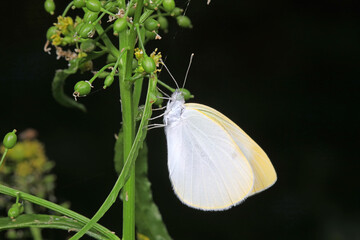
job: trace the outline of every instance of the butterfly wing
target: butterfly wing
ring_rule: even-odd
[[[244,131],[228,118],[219,112],[214,109],[204,105],[200,104],[188,103],[190,104],[185,104],[187,108],[191,109],[195,109],[206,115],[210,118],[214,120],[221,126],[225,129],[235,142],[242,152],[246,157],[250,164],[253,170],[255,179],[254,185],[251,195],[262,191],[268,188],[274,184],[277,180],[277,176],[274,168],[271,162],[266,154]]]
[[[243,201],[252,191],[254,180],[252,169],[246,158],[226,130],[219,124],[201,112],[190,108],[185,108],[179,120],[175,123],[165,127],[168,147],[168,164],[170,179],[176,194],[183,203],[191,207],[204,210],[224,210]]]

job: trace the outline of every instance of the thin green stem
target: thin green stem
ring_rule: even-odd
[[[30,202],[44,207],[52,210],[59,213],[71,218],[72,218],[77,221],[84,224],[90,221],[91,220],[73,211],[63,207],[59,205],[43,199],[32,195],[0,184],[0,193],[4,194],[9,196],[16,197],[20,194],[22,199]],[[102,226],[98,224],[96,224],[95,226],[94,224],[94,229],[108,237],[110,239],[115,240],[119,240],[119,239],[114,233]]]
[[[9,149],[7,148],[5,148],[5,150],[1,158],[0,164],[0,168],[2,164]]]
[[[90,83],[94,83],[92,82],[104,71],[108,68],[114,66],[115,64],[116,63],[112,63],[108,64],[101,68],[89,81]]]
[[[68,11],[69,11],[73,4],[73,1],[71,1],[64,10],[62,16],[63,17],[65,17]]]
[[[33,240],[42,240],[41,229],[39,228],[30,227],[30,230]],[[25,208],[25,213],[28,214],[33,214],[34,212],[32,204],[29,202],[24,203],[26,204],[24,210]],[[20,195],[19,193],[18,196]]]
[[[174,90],[176,89],[172,88],[163,82],[159,80],[157,80],[158,83],[168,89],[169,91],[174,92],[176,91]]]
[[[113,44],[107,35],[104,30],[101,26],[100,24],[96,24],[95,27],[96,30],[101,37],[105,45],[108,49],[109,53],[110,53],[116,58],[118,58],[120,53],[119,51]]]

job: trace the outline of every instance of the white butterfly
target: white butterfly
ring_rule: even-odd
[[[186,103],[180,90],[176,90],[172,95],[167,105],[164,116],[164,120],[168,151],[168,166],[171,183],[176,194],[183,203],[191,207],[203,210],[225,210],[240,203],[249,196],[262,191],[273,185],[277,178],[276,173],[269,159],[265,153],[247,134],[228,118],[214,109],[204,105],[192,103]]]

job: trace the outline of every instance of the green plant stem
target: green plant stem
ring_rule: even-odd
[[[62,16],[63,17],[65,17],[68,11],[69,11],[73,4],[73,1],[71,1],[64,10]]]
[[[59,205],[43,199],[24,192],[5,186],[0,184],[0,193],[4,194],[9,196],[16,197],[20,194],[22,199],[30,202],[47,208],[57,212],[73,219],[83,224],[84,224],[90,221],[91,220],[75,212],[63,207]],[[96,224],[95,226],[94,224],[94,229],[106,236],[109,239],[115,240],[119,240],[119,238],[113,233],[109,230],[102,226],[98,224]]]
[[[115,65],[115,63],[111,63],[109,64],[108,64],[101,68],[89,81],[90,83],[94,83],[92,82],[104,71],[108,68]]]
[[[96,30],[100,37],[103,41],[105,45],[108,49],[109,53],[113,55],[116,58],[118,58],[120,53],[119,51],[113,44],[107,35],[104,30],[101,26],[100,24],[96,24],[95,27]]]
[[[33,240],[42,240],[41,229],[39,228],[30,227],[30,230]],[[29,202],[25,202],[25,213],[28,214],[33,214],[34,212],[32,204]],[[18,198],[20,194],[18,194],[17,198]]]
[[[121,67],[123,71],[120,72],[120,94],[122,101],[123,130],[124,138],[124,144],[123,148],[124,154],[124,159],[127,159],[133,144],[135,131],[135,113],[137,110],[137,106],[133,106],[133,96],[131,87],[132,83],[125,80],[131,78],[132,72],[132,62],[136,38],[136,33],[133,27],[128,30],[130,31],[126,31],[119,36],[121,49],[123,44],[130,48],[123,62],[127,64]],[[131,170],[130,176],[123,190],[124,195],[123,208],[123,240],[135,240],[135,164]],[[139,22],[143,6],[143,0],[138,0],[135,11],[133,24],[136,26]]]
[[[174,92],[176,91],[174,90],[176,89],[172,88],[163,82],[159,80],[158,79],[158,83],[168,89],[169,91]]]
[[[140,148],[142,145],[147,133],[146,127],[148,123],[148,119],[150,118],[152,113],[151,108],[152,104],[156,101],[156,98],[152,99],[153,93],[156,89],[157,79],[155,74],[153,74],[150,80],[149,78],[147,95],[145,103],[144,112],[133,144],[124,164],[123,168],[113,188],[108,196],[102,205],[97,212],[93,217],[78,233],[73,236],[70,240],[76,240],[83,236],[106,212],[112,205],[116,200],[119,193],[122,187],[127,183],[131,170],[133,167]]]
[[[0,163],[0,168],[2,164],[9,149],[7,148],[5,148],[5,150],[1,158]]]

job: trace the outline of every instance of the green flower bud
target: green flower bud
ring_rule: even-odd
[[[175,1],[173,0],[163,0],[163,4],[162,2],[165,11],[167,12],[171,12],[175,7]]]
[[[10,149],[14,147],[17,141],[17,135],[15,134],[16,132],[16,130],[13,130],[13,131],[6,134],[3,140],[3,144],[5,148]]]
[[[95,48],[96,46],[94,41],[90,39],[89,39],[85,41],[83,41],[80,45],[80,49],[85,52],[92,52]]]
[[[85,23],[81,28],[79,32],[79,36],[82,38],[89,38],[89,37],[93,32],[94,30],[95,32],[95,28],[93,24],[89,23]]]
[[[99,12],[101,9],[101,5],[100,1],[96,0],[87,0],[86,4],[86,8],[93,12]]]
[[[73,0],[73,3],[76,8],[82,8],[86,6],[86,4],[85,0]]]
[[[56,34],[58,30],[56,26],[54,26],[50,27],[47,31],[46,36],[47,40],[51,41],[52,40],[51,37],[52,36]]]
[[[91,87],[92,87],[90,82],[86,81],[78,81],[74,87],[74,96],[84,96],[88,95],[91,91]]]
[[[124,31],[127,27],[127,22],[126,18],[120,18],[118,19],[114,22],[113,27],[114,33],[115,35]]]
[[[154,19],[150,18],[146,20],[144,24],[144,25],[146,29],[146,30],[151,31],[157,30],[160,26],[159,22]]]
[[[114,80],[114,76],[111,74],[109,75],[105,78],[104,83],[103,89],[107,89],[106,88],[111,86]]]
[[[191,28],[193,27],[191,23],[191,20],[186,16],[185,16],[181,15],[183,16],[178,16],[177,18],[177,22],[180,27],[187,28]]]
[[[155,62],[151,57],[145,56],[144,57],[142,62],[142,66],[145,71],[145,72],[150,73],[154,72],[156,70],[156,66]]]
[[[55,4],[53,0],[46,0],[44,4],[44,7],[46,11],[52,15],[54,14],[55,6]]]

